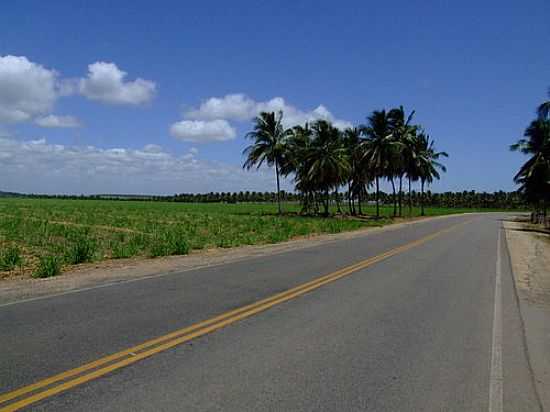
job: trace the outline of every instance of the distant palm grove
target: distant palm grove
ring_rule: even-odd
[[[393,216],[402,216],[405,199],[410,213],[413,206],[412,182],[420,182],[420,194],[416,199],[424,216],[425,196],[425,186],[440,177],[440,171],[445,172],[445,167],[439,160],[443,157],[448,157],[447,153],[437,151],[433,141],[421,126],[413,123],[414,111],[407,115],[402,106],[389,110],[374,111],[367,119],[367,124],[341,130],[324,119],[286,129],[283,125],[283,112],[263,112],[256,118],[254,129],[246,135],[253,142],[244,152],[246,159],[243,166],[248,169],[266,164],[275,168],[278,206],[281,214],[280,178],[292,176],[305,213],[322,213],[328,216],[331,199],[336,199],[338,211],[342,211],[340,191],[344,191],[349,214],[363,214],[362,205],[369,198],[368,193],[373,188],[376,207],[376,217],[380,216],[381,191],[380,182],[385,179],[392,187]],[[404,184],[407,189],[407,198],[404,199]]]
[[[39,198],[87,200],[149,201],[191,203],[223,203],[232,204],[253,202],[257,203],[276,202],[277,198],[277,192],[239,191],[235,192],[182,193],[171,195],[135,195],[113,194],[81,195],[55,195],[8,193],[0,192],[0,197],[25,198]],[[469,191],[436,193],[426,189],[424,196],[425,205],[432,207],[457,208],[492,209],[522,209],[527,206],[520,192],[483,192]],[[287,192],[281,189],[280,196],[281,202],[292,203],[301,202],[302,198],[301,193]],[[337,197],[333,192],[331,198],[333,203],[344,203],[348,201],[346,192],[339,192]],[[389,204],[393,202],[391,193],[380,191],[379,195],[381,204]],[[420,193],[412,189],[411,200],[414,207],[420,207]],[[375,201],[376,194],[371,192],[365,194],[364,201],[371,203]]]

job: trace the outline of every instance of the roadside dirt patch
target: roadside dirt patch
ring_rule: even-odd
[[[550,352],[547,348],[550,348],[550,236],[529,223],[518,221],[509,221],[504,223],[506,235],[519,302],[521,316],[523,321],[528,357],[538,395],[541,402],[541,410],[550,410]]]
[[[504,222],[504,226],[511,256],[513,269],[516,279],[518,290],[522,297],[530,303],[550,308],[550,235],[534,230],[527,224],[520,222]]]

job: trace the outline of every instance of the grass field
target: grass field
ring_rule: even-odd
[[[297,216],[300,208],[298,204],[285,204],[285,216],[276,216],[276,204],[222,204],[218,203],[202,204],[147,202],[4,198],[0,200],[0,278],[16,274],[29,274],[36,277],[46,277],[56,275],[64,268],[80,263],[137,256],[150,257],[185,254],[192,250],[216,247],[224,248],[245,245],[274,243],[312,234],[331,233],[360,229],[369,226],[379,226],[391,222],[392,207],[386,206],[382,208],[383,218],[378,220],[337,217],[324,218]],[[473,210],[426,208],[426,215],[439,215]],[[374,214],[374,208],[370,206],[365,209],[368,214]],[[414,209],[413,215],[418,215],[419,211]]]

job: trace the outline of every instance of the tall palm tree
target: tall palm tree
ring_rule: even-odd
[[[533,121],[525,131],[524,136],[528,139],[521,139],[515,144],[510,146],[511,151],[518,151],[531,156],[528,160],[520,169],[514,178],[515,182],[521,184],[521,189],[532,203],[543,203],[543,210],[546,215],[547,204],[550,199],[550,120],[537,119]]]
[[[307,121],[304,126],[299,125],[292,128],[290,134],[286,140],[286,150],[283,163],[281,168],[281,172],[285,177],[294,173],[295,189],[302,194],[302,212],[308,212],[315,207],[316,203],[315,192],[315,188],[312,181],[308,178],[309,174],[308,156],[311,150],[312,144],[312,131]]]
[[[446,173],[446,167],[437,161],[442,157],[448,157],[447,152],[437,152],[434,145],[434,141],[430,139],[429,135],[421,133],[417,136],[416,143],[416,157],[420,181],[421,181],[421,216],[425,216],[424,205],[424,196],[425,198],[424,189],[425,183],[432,183],[434,179],[440,179],[440,175],[438,169]]]
[[[350,170],[350,166],[345,145],[342,138],[342,133],[329,122],[322,120],[318,120],[313,123],[311,127],[312,133],[312,140],[310,149],[304,159],[308,169],[307,174],[307,178],[318,190],[324,194],[324,199],[323,203],[325,216],[329,216],[330,194],[330,189],[336,189],[347,181]]]
[[[348,201],[350,214],[354,215],[358,212],[362,216],[362,199],[369,184],[369,178],[368,169],[362,160],[361,143],[362,139],[361,130],[358,128],[355,127],[351,128],[347,128],[343,133],[343,141],[346,148],[350,166],[350,170],[348,182]],[[358,210],[355,209],[355,201],[356,197],[358,202]]]
[[[550,118],[550,100],[548,100],[539,105],[537,111],[539,119],[543,120],[548,119]],[[548,91],[549,99],[550,97],[550,88]]]
[[[393,138],[391,131],[391,126],[388,114],[385,110],[375,111],[367,118],[368,123],[360,128],[365,137],[361,144],[364,159],[370,168],[375,179],[376,187],[376,218],[380,217],[379,207],[380,197],[380,189],[379,180],[387,175],[388,169],[388,165],[396,148],[396,143]]]
[[[394,158],[392,161],[392,166],[393,172],[398,179],[399,184],[398,197],[397,201],[399,208],[399,216],[402,216],[402,180],[407,171],[407,165],[411,162],[412,153],[411,151],[418,126],[412,125],[411,123],[415,113],[414,109],[407,117],[403,106],[390,110],[388,115],[393,138],[399,145],[394,152]],[[394,200],[394,214],[396,209]]]
[[[255,123],[253,131],[247,133],[246,138],[255,141],[242,152],[247,157],[242,167],[248,170],[255,166],[259,168],[264,162],[270,167],[274,166],[276,174],[277,193],[278,213],[282,213],[280,198],[280,172],[279,168],[284,161],[285,151],[285,140],[289,136],[290,132],[284,128],[282,122],[283,114],[280,110],[278,113],[272,112],[261,112],[254,120]]]
[[[412,193],[411,186],[412,182],[417,182],[420,178],[419,162],[417,160],[417,150],[420,146],[417,141],[418,135],[423,133],[418,125],[415,131],[409,137],[405,143],[404,153],[405,167],[405,171],[408,181],[408,200],[409,216],[412,216]]]

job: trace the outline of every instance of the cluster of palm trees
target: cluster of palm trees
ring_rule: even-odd
[[[412,213],[411,182],[420,182],[422,200],[425,186],[441,176],[439,171],[447,171],[438,159],[449,156],[435,149],[434,143],[421,126],[412,123],[414,111],[407,115],[403,107],[388,110],[374,111],[367,119],[367,124],[342,130],[338,129],[330,121],[319,120],[290,128],[283,127],[283,112],[262,112],[254,120],[254,129],[245,136],[254,142],[242,152],[246,157],[243,167],[248,169],[266,164],[275,169],[279,212],[281,214],[280,189],[280,177],[293,176],[296,191],[300,193],[304,212],[320,213],[322,207],[325,216],[329,214],[330,198],[340,199],[339,190],[346,191],[349,213],[362,215],[362,204],[370,187],[375,185],[376,216],[380,217],[380,182],[385,179],[391,184],[393,195],[393,214],[402,216],[403,182],[408,183],[409,213]],[[421,199],[421,214],[424,215],[424,203]],[[338,212],[341,212],[341,203],[337,201]]]
[[[520,139],[517,143],[510,146],[511,151],[517,151],[530,156],[528,160],[522,166],[514,178],[514,181],[519,184],[521,193],[525,196],[526,200],[534,206],[537,212],[542,212],[546,217],[548,205],[550,204],[550,100],[539,105],[537,112],[537,118],[531,122],[524,133],[524,138]]]

